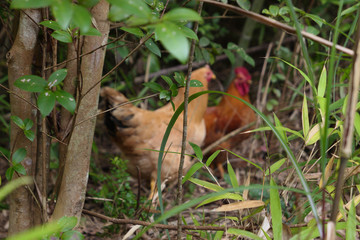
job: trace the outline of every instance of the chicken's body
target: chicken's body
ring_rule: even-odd
[[[109,132],[116,143],[120,148],[124,154],[123,158],[129,160],[128,165],[128,170],[132,176],[136,177],[139,173],[142,179],[154,181],[157,175],[157,165],[159,153],[151,150],[160,150],[160,146],[167,126],[174,113],[172,106],[169,102],[168,104],[154,111],[141,109],[129,104],[119,107],[108,113],[105,119]],[[161,180],[175,180],[178,172],[180,158],[183,124],[183,112],[177,120],[171,131],[165,148],[164,159],[162,163],[161,174]],[[205,138],[206,131],[205,124],[203,117],[206,110],[208,96],[205,93],[188,104],[188,128],[187,141],[193,142],[198,145],[202,145]],[[204,87],[191,87],[189,91],[189,95],[202,91],[207,90],[207,83],[214,75],[208,66],[193,72],[191,79],[196,79],[203,83]],[[101,95],[107,100],[111,107],[129,101],[124,95],[108,87],[102,89]],[[179,93],[173,100],[176,110],[184,100],[184,89],[179,89]],[[190,157],[185,156],[184,169],[189,168],[191,164]],[[192,150],[189,144],[186,145],[186,154],[193,154]]]
[[[209,107],[206,112],[204,117],[206,124],[206,136],[204,145],[208,146],[232,131],[255,121],[256,117],[254,111],[242,102],[225,94],[218,106]],[[237,76],[232,82],[227,92],[232,95],[240,98],[250,103],[249,95],[248,95],[251,76],[245,68],[236,68],[235,72]],[[228,149],[234,146],[249,136],[249,134],[239,134],[222,143],[217,147],[211,150],[212,153],[219,149],[222,150],[223,148]],[[223,176],[223,169],[221,164],[226,160],[226,153],[221,153],[215,160],[218,166],[222,176]]]

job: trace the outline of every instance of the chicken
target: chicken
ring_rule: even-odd
[[[255,121],[256,117],[254,111],[242,102],[232,97],[224,95],[219,105],[207,108],[204,118],[206,125],[206,136],[204,146],[208,146],[225,135],[236,129]],[[248,96],[251,80],[251,76],[247,70],[243,67],[236,67],[235,72],[236,76],[229,87],[227,93],[231,94],[244,100],[250,103],[249,94]],[[239,134],[218,145],[217,147],[211,150],[211,153],[224,148],[229,149],[248,137],[249,137],[249,134]],[[226,159],[226,152],[221,152],[214,160],[219,170],[222,177],[224,176],[224,171],[222,164]]]
[[[108,113],[105,117],[105,123],[112,138],[119,147],[124,155],[123,158],[128,160],[128,171],[132,176],[137,177],[139,173],[141,178],[151,182],[151,194],[154,194],[155,184],[157,174],[158,152],[153,150],[160,150],[160,145],[169,122],[175,112],[170,102],[168,104],[154,111],[137,108],[131,104],[127,104],[117,108]],[[161,172],[161,181],[167,180],[170,181],[177,178],[180,158],[183,124],[183,112],[178,118],[170,133],[165,149]],[[204,94],[190,102],[188,106],[188,117],[187,140],[198,145],[202,145],[206,134],[205,122],[203,117],[207,107],[208,95]],[[191,78],[202,82],[203,87],[191,87],[189,90],[189,96],[198,92],[207,90],[208,82],[215,76],[208,65],[193,72]],[[105,98],[110,108],[129,101],[124,95],[109,87],[104,87],[101,91],[101,96]],[[172,99],[176,110],[184,100],[184,88],[180,88],[177,96]],[[184,168],[186,170],[191,166],[190,157],[185,155]],[[187,142],[186,149],[186,154],[192,154],[193,152],[191,147]]]

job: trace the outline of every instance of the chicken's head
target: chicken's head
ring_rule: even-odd
[[[246,68],[242,67],[236,67],[235,70],[236,78],[234,82],[235,84],[235,86],[241,96],[247,95],[249,91],[249,87],[251,83],[251,76]]]

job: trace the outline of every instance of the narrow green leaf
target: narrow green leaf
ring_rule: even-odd
[[[271,178],[270,183],[270,185],[274,187],[270,189],[270,205],[271,217],[272,227],[274,235],[274,239],[282,239],[282,213],[280,199],[279,193],[278,189],[274,188],[277,187],[277,186],[273,178]]]
[[[225,189],[223,189],[223,188],[215,184],[205,181],[198,179],[193,178],[189,178],[189,181],[193,182],[193,183],[206,188],[213,191],[217,192]]]
[[[62,106],[67,110],[72,113],[76,112],[75,111],[76,106],[76,102],[73,96],[69,93],[65,91],[61,90],[56,90],[54,93],[56,99],[59,103]]]
[[[277,161],[270,166],[270,172],[273,173],[275,172],[285,163],[286,159],[287,158],[282,158],[284,159],[281,159]],[[265,176],[268,176],[269,174],[269,170],[268,168],[265,172]]]
[[[34,1],[24,0],[12,0],[11,3],[10,8],[15,9],[26,9],[37,8],[41,8],[49,6],[52,2],[52,0],[38,0]]]
[[[360,136],[360,114],[357,112],[355,112],[354,126],[355,128],[356,133]]]
[[[54,38],[61,42],[67,43],[71,43],[72,42],[72,38],[69,32],[62,30],[58,30],[56,31],[55,31],[50,35]]]
[[[44,79],[38,76],[34,75],[26,75],[21,77],[16,80],[15,81],[14,85],[19,88],[30,92],[39,92],[44,91],[45,87],[46,87],[47,83]]]
[[[205,200],[195,207],[197,208],[204,205],[220,200],[231,199],[231,200],[242,201],[244,200],[242,196],[240,194],[232,193],[225,193],[218,196],[212,197]]]
[[[157,37],[166,49],[167,50],[177,59],[182,63],[184,63],[187,61],[189,54],[190,47],[189,43],[187,39],[184,35],[182,31],[179,30],[178,26],[173,23],[169,22],[166,22],[162,23],[156,24],[155,31]]]
[[[12,157],[12,162],[13,164],[17,164],[24,160],[24,159],[26,156],[27,152],[25,148],[21,148],[17,149],[14,153]]]
[[[356,232],[357,232],[356,228],[357,224],[356,215],[356,210],[353,199],[352,201],[351,199],[351,204],[349,212],[347,221],[346,222],[346,240],[349,240],[356,239]]]
[[[202,19],[197,12],[191,9],[185,8],[176,8],[168,12],[163,16],[163,20],[172,21],[178,21],[182,22],[187,21],[197,21],[202,22]]]
[[[318,96],[320,97],[324,97],[326,88],[327,74],[327,72],[325,66],[324,66],[321,73],[318,86]]]
[[[82,6],[78,5],[74,4],[76,5],[73,5],[74,11],[73,18],[73,22],[75,26],[80,28],[80,32],[85,32],[89,31],[90,28],[92,23],[91,22],[91,15],[87,9]]]
[[[55,95],[53,92],[49,91],[45,91],[41,93],[40,93],[38,97],[37,104],[41,113],[43,117],[47,116],[53,109],[55,105]]]
[[[206,166],[208,166],[209,167],[213,160],[217,157],[220,152],[220,150],[215,151],[209,158],[208,158],[206,162]]]
[[[280,121],[276,115],[277,114],[273,113],[274,117],[275,126],[276,126],[280,134],[285,142],[288,143],[288,138],[287,140],[286,132],[282,130],[282,125]]]
[[[52,5],[52,12],[54,15],[57,21],[63,30],[66,30],[68,27],[72,18],[73,14],[73,10],[74,5],[68,0],[64,0],[60,1],[54,1]]]
[[[305,93],[304,94],[302,108],[302,122],[303,132],[304,138],[307,138],[309,131],[309,117],[308,110],[307,101]]]
[[[44,21],[40,22],[40,24],[48,28],[55,30],[61,30],[61,27],[56,21],[52,20],[46,20],[48,21]]]
[[[0,189],[0,202],[13,191],[19,187],[25,185],[31,184],[33,182],[31,177],[21,177],[7,183],[6,185],[1,188]]]
[[[26,175],[26,171],[24,167],[21,163],[17,163],[19,164],[15,164],[13,167],[14,170],[18,173],[24,175]]]
[[[232,187],[235,189],[239,187],[238,181],[236,177],[236,175],[233,168],[232,167],[229,161],[227,159],[227,168],[231,183]]]
[[[203,160],[203,155],[200,147],[194,143],[190,142],[189,143],[190,145],[193,149],[198,159],[201,161]]]
[[[250,239],[257,240],[263,240],[262,238],[251,232],[239,229],[231,228],[230,227],[227,231],[228,234],[233,234],[238,236],[242,236],[246,237]]]
[[[59,84],[64,80],[67,74],[67,69],[61,69],[56,71],[51,74],[48,80],[48,87],[51,88],[58,85]]]
[[[152,39],[148,39],[145,43],[145,45],[151,52],[160,57],[161,57],[161,53],[160,49],[157,45]]]
[[[204,164],[201,162],[196,162],[195,164],[191,166],[191,167],[186,174],[182,180],[182,184],[183,184],[196,172],[201,168],[202,168]]]
[[[199,80],[198,80],[190,80],[190,87],[203,87],[202,81],[201,83]]]
[[[22,129],[25,129],[25,125],[21,118],[20,118],[17,116],[13,115],[10,117],[13,122]]]

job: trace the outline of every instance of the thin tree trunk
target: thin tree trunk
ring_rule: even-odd
[[[64,173],[62,180],[58,200],[52,218],[57,220],[63,216],[75,216],[80,217],[85,198],[85,194],[89,171],[89,167],[95,124],[96,119],[90,117],[96,114],[98,107],[98,100],[100,88],[100,84],[96,85],[86,96],[82,96],[97,83],[101,79],[105,53],[105,48],[101,48],[93,53],[83,57],[81,65],[82,86],[81,91],[81,101],[78,109],[74,128],[69,141],[65,164]],[[101,0],[91,11],[96,22],[97,28],[102,34],[101,38],[92,36],[84,38],[83,52],[88,52],[107,42],[109,30],[109,23],[107,20],[109,5],[105,0]],[[75,124],[85,119],[89,120],[79,125]]]
[[[14,87],[14,81],[21,76],[31,74],[31,69],[39,28],[37,25],[41,19],[41,14],[40,10],[25,10],[20,13],[19,27],[14,44],[7,55],[9,85],[11,92],[21,96],[30,103],[31,101],[31,92],[22,91],[18,88]],[[33,226],[33,207],[34,200],[29,190],[25,187],[21,187],[10,195],[10,218],[9,235],[25,230]],[[11,121],[10,149],[13,152],[20,148],[25,148],[28,154],[22,163],[26,170],[27,174],[32,177],[36,161],[36,141],[32,142],[25,137],[21,130]],[[31,119],[34,123],[33,131],[36,132],[36,115],[37,111],[32,106],[13,94],[10,94],[11,115],[20,117],[23,120],[27,118]],[[14,178],[17,176],[14,173]]]

